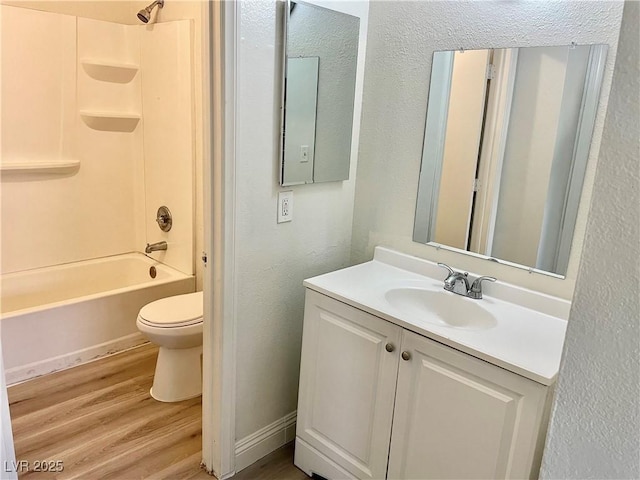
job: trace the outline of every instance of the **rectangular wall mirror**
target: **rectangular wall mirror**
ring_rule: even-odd
[[[287,8],[284,87],[280,184],[284,186],[346,180],[349,176],[360,22],[359,18],[315,5],[290,1]]]
[[[607,45],[563,46],[493,49],[436,52],[433,58],[423,152],[413,238],[417,242],[435,244],[562,276],[566,274],[599,97],[607,49]]]

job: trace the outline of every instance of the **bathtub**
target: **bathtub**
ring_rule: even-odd
[[[160,298],[195,291],[195,277],[180,272],[138,253],[120,255],[2,275],[0,279],[1,302],[0,335],[7,383],[11,384],[56,371],[140,344],[146,341],[136,328],[136,320],[139,309],[147,303]],[[155,278],[150,277],[154,269]]]

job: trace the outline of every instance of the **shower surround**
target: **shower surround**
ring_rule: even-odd
[[[145,244],[166,240],[169,249],[148,255],[192,280],[194,271],[194,169],[192,43],[192,26],[189,20],[145,25],[126,25],[1,5],[2,56],[2,100],[1,269],[3,281],[28,270],[35,280],[56,265],[66,270],[68,264],[144,251]],[[86,313],[81,321],[93,323],[88,329],[79,328],[72,314],[66,324],[57,320],[53,331],[48,323],[55,315],[39,314],[41,324],[15,328],[15,318],[9,329],[4,316],[0,322],[5,363],[16,371],[45,373],[110,352],[123,346],[123,329],[110,321],[121,314],[117,301],[105,315],[100,312]],[[72,350],[42,352],[35,367],[26,370],[12,357],[10,345],[28,345],[29,334],[34,328],[54,332],[53,342],[72,336],[75,342],[62,342]],[[175,218],[170,232],[161,232],[155,221],[157,207],[167,205]],[[165,289],[155,297],[140,298],[138,308],[151,299],[184,292],[184,285],[173,291]],[[73,293],[73,282],[97,282],[97,278],[77,279],[56,286]],[[24,297],[36,299],[45,294],[25,285]],[[89,330],[103,331],[98,347]],[[119,276],[125,286],[129,274],[124,269]],[[135,314],[130,317],[131,328],[135,332]],[[12,381],[30,378],[20,373]]]

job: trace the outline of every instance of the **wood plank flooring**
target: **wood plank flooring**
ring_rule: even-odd
[[[60,472],[36,472],[31,470],[19,472],[19,479],[71,479],[94,480],[111,479],[126,480],[133,479],[210,480],[214,478],[201,469],[201,397],[177,403],[162,403],[150,398],[149,391],[152,384],[158,347],[148,344],[143,346],[93,362],[12,386],[8,390],[17,461],[27,461],[32,468],[36,461],[61,461],[65,468]],[[288,444],[234,476],[238,480],[301,480],[309,478],[293,465],[293,444]]]
[[[17,460],[28,461],[32,468],[37,460],[62,461],[65,469],[60,472],[42,472],[26,471],[19,474],[20,479],[135,479],[141,478],[168,479],[190,479],[202,474],[211,479],[200,467],[201,455],[201,397],[177,403],[162,403],[150,398],[149,391],[152,384],[158,348],[149,344],[126,352],[70,369],[41,377],[9,388],[9,399]]]
[[[289,443],[243,470],[234,476],[232,480],[309,480],[306,474],[293,465],[294,443]]]

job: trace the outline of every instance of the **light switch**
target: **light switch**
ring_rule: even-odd
[[[307,145],[301,145],[300,150],[300,161],[301,163],[305,163],[309,161],[309,146]]]

